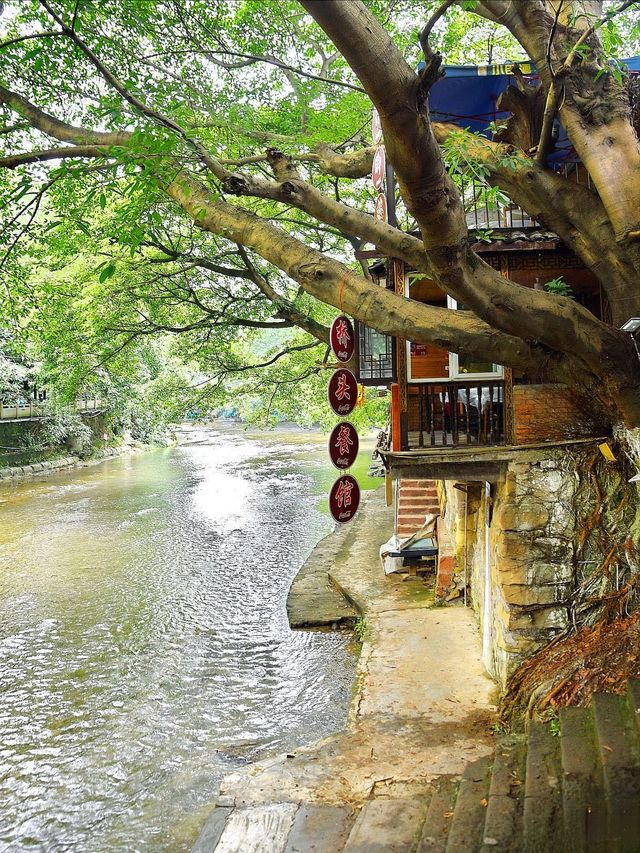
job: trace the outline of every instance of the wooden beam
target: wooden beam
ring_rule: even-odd
[[[391,474],[392,478],[451,480],[470,482],[478,481],[497,482],[504,480],[507,470],[508,462],[504,460],[466,461],[431,461],[423,456],[417,456],[413,459],[406,459],[401,462],[393,461],[391,468]]]

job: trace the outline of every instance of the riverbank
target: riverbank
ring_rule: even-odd
[[[224,778],[214,809],[194,850],[200,853],[213,850],[220,840],[225,853],[246,850],[250,840],[264,841],[260,849],[274,852],[313,849],[336,853],[355,832],[360,850],[402,849],[402,838],[413,837],[424,816],[437,778],[443,775],[459,778],[468,762],[492,752],[496,689],[482,666],[480,637],[471,612],[461,606],[434,607],[433,578],[383,575],[377,552],[393,524],[392,512],[384,506],[383,490],[367,494],[356,521],[320,543],[293,584],[288,606],[293,623],[312,625],[315,593],[323,603],[322,624],[341,621],[325,596],[327,580],[342,593],[346,605],[362,618],[366,627],[348,725],[344,731],[308,747],[252,764]]]
[[[136,443],[98,449],[88,458],[84,459],[74,456],[66,456],[18,466],[0,467],[0,481],[12,480],[21,481],[35,475],[38,475],[71,469],[88,467],[123,455],[139,453],[151,449],[151,445],[144,445]]]

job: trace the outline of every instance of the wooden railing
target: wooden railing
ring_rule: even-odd
[[[9,405],[0,402],[0,420],[25,420],[42,418],[46,416],[46,409],[44,403],[34,400],[24,401]],[[105,408],[105,402],[99,398],[93,398],[91,399],[80,399],[76,401],[76,411],[79,413],[100,411]]]
[[[500,380],[476,380],[468,382],[426,383],[413,386],[417,391],[408,395],[410,415],[407,443],[409,449],[438,446],[489,445],[503,444],[505,440],[504,399],[504,382]]]

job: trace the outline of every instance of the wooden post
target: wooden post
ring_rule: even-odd
[[[406,341],[401,338],[397,338],[396,360],[399,395],[400,427],[400,450],[408,449],[408,394]],[[392,264],[394,288],[395,293],[404,296],[405,290],[405,267],[404,262],[396,259],[389,259],[389,263]]]
[[[401,433],[399,386],[396,382],[391,385],[391,444],[393,452],[401,450],[402,442]]]

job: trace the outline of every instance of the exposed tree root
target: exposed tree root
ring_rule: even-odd
[[[598,453],[576,458],[576,472],[579,484],[574,501],[575,532],[574,589],[566,603],[570,626],[520,666],[511,678],[500,711],[503,722],[514,729],[520,728],[528,717],[538,716],[567,705],[586,704],[594,691],[623,692],[629,678],[640,678],[640,567],[637,551],[638,532],[640,519],[640,502],[636,484],[627,482],[632,473],[624,447],[618,444],[614,449],[618,462],[607,464]]]
[[[539,716],[550,709],[554,710],[570,705],[585,705],[594,692],[602,691],[622,693],[629,678],[640,678],[640,614],[637,610],[629,616],[619,616],[608,622],[602,620],[575,633],[558,638],[524,663],[512,678],[509,688],[501,703],[500,715],[504,724],[515,729],[520,728],[527,717]],[[627,587],[615,596],[617,608],[623,608],[630,591]]]

